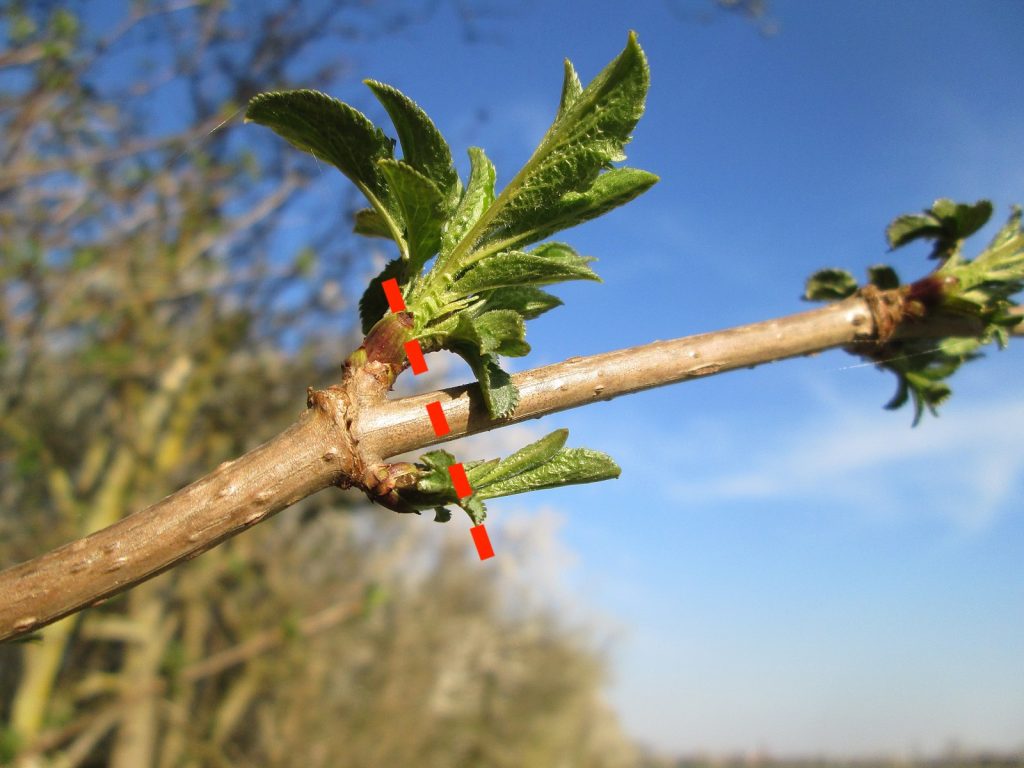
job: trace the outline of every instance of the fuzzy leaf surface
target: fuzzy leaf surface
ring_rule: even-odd
[[[525,324],[523,318],[513,310],[495,310],[481,314],[473,319],[473,324],[481,340],[481,352],[515,357],[528,355],[530,347],[525,341]]]
[[[563,198],[570,193],[585,193],[609,165],[624,158],[623,148],[642,113],[649,80],[648,65],[634,33],[630,33],[625,49],[588,85],[573,99],[574,84],[563,88],[564,112],[560,112],[530,159],[509,183],[457,250],[465,254],[475,248],[488,248],[491,252],[503,249],[505,243],[526,243],[531,232],[552,231],[553,222],[564,218]]]
[[[393,240],[395,233],[389,226],[388,221],[374,208],[359,209],[355,214],[353,231],[364,236],[385,238]]]
[[[536,468],[552,458],[563,448],[568,436],[568,430],[563,428],[555,431],[537,441],[526,446],[508,457],[497,462],[490,467],[489,471],[478,478],[478,485],[473,487],[484,488],[495,483]]]
[[[440,242],[444,201],[441,192],[433,182],[407,163],[386,158],[378,163],[380,170],[387,180],[393,197],[401,214],[404,241],[403,256],[411,260],[406,274],[412,275],[419,272],[425,262],[437,252]]]
[[[561,119],[579,98],[583,91],[583,87],[578,75],[570,60],[565,58],[564,63],[564,71],[563,84],[560,99],[559,107],[556,120]]]
[[[476,349],[468,347],[454,347],[450,350],[462,357],[469,365],[481,387],[481,391],[487,405],[489,414],[494,418],[502,418],[512,413],[519,401],[519,394],[508,373],[501,368],[496,355],[482,354]]]
[[[387,185],[377,166],[377,160],[392,157],[393,147],[391,140],[361,112],[325,94],[310,89],[259,94],[250,101],[246,113],[246,120],[267,126],[298,148],[332,164],[359,186],[375,206],[384,202],[387,196]]]
[[[500,242],[501,248],[516,248],[538,241],[555,233],[598,217],[634,199],[654,185],[660,179],[655,174],[632,168],[616,168],[600,174],[589,189],[581,192],[569,192],[550,207],[549,213],[545,218],[537,220],[534,225],[523,229],[518,235],[502,238]]]
[[[516,312],[526,320],[535,318],[548,311],[563,304],[560,299],[538,288],[530,286],[509,286],[488,291],[483,307],[484,311],[504,309],[510,309]]]
[[[448,202],[458,199],[461,184],[453,163],[449,146],[428,115],[414,101],[392,86],[372,80],[364,81],[387,111],[396,129],[403,154],[403,160],[433,182]]]
[[[442,256],[439,261],[443,263],[446,257],[463,239],[494,201],[496,176],[495,168],[482,149],[471,147],[468,151],[471,164],[470,177],[466,188],[453,215],[449,220],[442,237],[441,252]]]
[[[477,316],[466,314],[460,314],[456,328],[448,337],[453,349],[472,348],[484,355],[523,356],[529,352],[529,346],[525,341],[525,325],[522,317],[512,310],[497,310]]]
[[[600,282],[600,279],[588,265],[588,260],[578,256],[570,258],[560,253],[554,258],[518,251],[510,251],[493,255],[475,264],[450,286],[449,293],[455,298],[498,288],[547,285],[568,280],[590,280]]]
[[[616,478],[621,474],[621,469],[609,456],[601,452],[583,448],[563,449],[539,466],[485,486],[478,494],[481,498],[486,499],[573,484],[587,483]]]

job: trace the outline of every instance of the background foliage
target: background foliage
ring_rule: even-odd
[[[3,10],[0,85],[0,568],[112,523],[280,430],[301,409],[306,385],[331,381],[354,338],[356,315],[347,287],[351,241],[338,233],[348,201],[340,196],[318,202],[330,227],[304,229],[297,245],[289,215],[319,168],[271,139],[256,157],[239,149],[237,110],[258,88],[318,84],[344,75],[349,62],[335,54],[328,68],[312,71],[293,64],[308,46],[397,36],[429,9],[392,9],[359,3],[271,2],[238,14],[224,2],[126,5],[118,18],[88,12],[84,4],[17,3]],[[21,765],[595,765],[629,765],[635,756],[599,697],[604,665],[592,645],[544,608],[525,608],[525,592],[502,571],[482,572],[465,545],[448,545],[433,526],[398,526],[350,508],[352,495],[322,494],[257,530],[110,602],[46,629],[41,642],[0,648],[0,762]],[[154,114],[152,94],[171,90],[177,114]]]

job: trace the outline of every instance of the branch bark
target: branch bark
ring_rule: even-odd
[[[364,487],[367,462],[620,395],[835,348],[878,340],[876,322],[868,302],[856,297],[792,316],[565,361],[513,376],[521,400],[513,416],[497,420],[490,418],[475,383],[389,402],[375,394],[372,369],[347,378],[338,386],[310,393],[307,410],[295,424],[275,438],[159,502],[100,531],[0,573],[0,641],[19,637],[133,586],[195,556],[303,498],[331,485]],[[977,327],[938,318],[902,327],[899,334],[936,338],[977,333]],[[442,403],[452,433],[436,438],[424,405],[437,399]]]

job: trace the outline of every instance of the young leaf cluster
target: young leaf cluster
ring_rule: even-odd
[[[980,356],[979,349],[995,340],[1000,349],[1007,345],[1010,329],[1020,321],[1008,311],[1015,305],[1012,297],[1024,288],[1024,231],[1021,226],[1021,208],[1013,207],[1010,218],[984,250],[972,260],[962,257],[963,241],[984,226],[994,209],[987,199],[970,205],[941,198],[923,213],[899,216],[885,231],[892,250],[919,239],[934,241],[931,257],[941,262],[930,275],[909,285],[901,285],[896,269],[885,264],[869,268],[867,285],[880,291],[898,291],[906,316],[916,319],[932,313],[972,318],[980,323],[981,331],[976,337],[950,337],[939,340],[904,338],[890,339],[869,353],[879,367],[893,372],[898,379],[897,391],[886,407],[894,410],[913,400],[916,426],[926,408],[935,416],[938,406],[950,397],[952,391],[946,381],[963,363]],[[804,297],[812,301],[836,301],[852,296],[861,290],[852,274],[840,269],[824,269],[809,277]]]
[[[464,186],[454,167],[449,147],[425,111],[395,88],[373,81],[366,82],[393,122],[403,156],[395,158],[395,144],[361,112],[326,95],[308,90],[261,94],[248,105],[247,119],[269,126],[294,145],[337,167],[356,184],[371,206],[356,213],[356,232],[395,241],[399,253],[369,285],[359,305],[364,334],[389,318],[381,282],[396,278],[413,321],[407,337],[418,339],[425,352],[447,348],[465,359],[478,379],[491,416],[502,417],[513,412],[519,397],[499,358],[528,354],[524,323],[562,303],[542,288],[566,280],[599,280],[587,259],[562,242],[539,242],[557,232],[596,217],[633,199],[658,181],[652,173],[612,165],[625,159],[624,148],[643,110],[649,79],[647,61],[633,33],[623,51],[585,88],[567,60],[557,115],[530,159],[499,193],[496,189],[496,170],[481,148],[469,149],[470,173]]]
[[[486,517],[485,500],[505,496],[567,485],[588,483],[619,477],[619,466],[607,454],[583,448],[569,449],[563,448],[569,432],[561,428],[505,458],[465,463],[464,468],[474,494],[459,500],[448,469],[456,460],[448,451],[436,450],[423,455],[417,467],[419,475],[415,485],[400,491],[400,499],[416,509],[434,509],[436,522],[446,522],[452,517],[447,505],[456,505],[465,510],[475,525],[482,523]]]

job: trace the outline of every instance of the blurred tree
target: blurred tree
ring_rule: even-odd
[[[163,3],[12,3],[0,14],[0,568],[110,524],[126,511],[152,502],[218,462],[247,450],[280,429],[299,410],[302,385],[332,378],[353,320],[345,288],[350,242],[331,228],[290,228],[286,213],[301,210],[309,221],[336,222],[346,200],[309,189],[320,176],[315,165],[268,136],[259,157],[248,156],[233,139],[239,108],[256,90],[298,83],[320,88],[346,71],[344,59],[316,69],[301,66],[308,46],[397,33],[432,8],[352,2],[270,1],[234,9],[219,0]],[[512,619],[501,609],[500,588],[455,551],[440,551],[415,580],[398,565],[413,548],[424,551],[413,526],[380,527],[376,517],[331,514],[351,499],[311,497],[292,513],[100,607],[46,627],[39,642],[0,647],[0,762],[21,766],[340,765],[629,765],[634,757],[598,696],[602,667],[586,644],[543,614]]]

